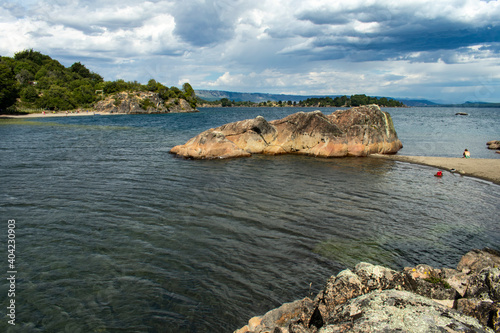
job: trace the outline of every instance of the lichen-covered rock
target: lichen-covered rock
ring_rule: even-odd
[[[347,269],[329,278],[325,286],[312,301],[308,298],[296,302],[288,303],[277,309],[269,311],[254,330],[249,330],[250,323],[237,333],[245,332],[260,333],[264,332],[283,333],[370,332],[490,332],[500,332],[500,268],[496,267],[500,259],[498,252],[488,249],[471,251],[462,257],[457,269],[444,268],[436,269],[427,265],[406,268],[399,272],[388,268],[367,263],[359,263],[353,270]]]
[[[372,332],[420,332],[424,333],[431,332],[493,332],[492,330],[483,326],[476,319],[443,306],[425,297],[404,291],[390,290],[372,292],[351,300],[338,308],[336,316],[329,321],[319,331],[320,333],[361,332],[365,333]]]
[[[375,265],[368,263],[363,262],[358,264],[355,268],[355,272],[359,278],[369,291],[375,290],[379,290],[390,289],[395,288],[398,280],[397,275],[399,274],[393,270],[379,265]]]
[[[464,314],[478,319],[481,324],[485,326],[490,326],[491,328],[498,329],[500,324],[498,316],[498,312],[499,308],[498,304],[490,300],[485,300],[470,298],[463,298],[457,300],[457,311],[458,311]]]
[[[478,272],[485,268],[490,267],[500,267],[500,252],[487,248],[486,248],[482,250],[472,250],[462,257],[457,267],[457,270],[467,273],[474,271]]]
[[[396,153],[403,146],[398,138],[389,114],[380,110],[377,105],[370,105],[339,111],[327,116],[323,115],[320,111],[308,112],[299,112],[278,120],[268,122],[262,117],[227,124],[207,131],[220,133],[228,140],[234,143],[236,149],[243,150],[250,154],[257,153],[273,155],[282,154],[299,154],[323,157],[364,156],[375,153],[387,154]],[[186,144],[174,147],[171,152],[183,157],[196,158],[223,158],[212,151],[204,150],[207,155],[191,156],[182,153],[198,150],[198,136],[190,140]],[[211,144],[212,149],[218,149],[217,144]],[[238,153],[236,156],[245,156]]]
[[[327,282],[321,297],[319,300],[318,309],[324,321],[328,320],[335,313],[335,309],[338,305],[342,304],[348,300],[359,296],[365,293],[366,288],[362,283],[361,279],[349,269],[348,269],[341,272],[336,276],[332,276]]]

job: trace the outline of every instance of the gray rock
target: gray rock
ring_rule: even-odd
[[[332,276],[328,281],[323,292],[323,298],[321,299],[319,309],[323,318],[327,320],[334,314],[334,309],[339,305],[344,303],[348,300],[359,296],[363,294],[367,291],[367,287],[364,286],[358,275],[354,274],[351,270],[348,269],[341,272],[336,276]]]
[[[403,291],[391,290],[375,291],[351,300],[340,306],[335,317],[318,331],[321,333],[354,332],[413,332],[417,333],[438,332],[493,332],[493,330],[486,328],[475,319],[443,306],[424,297]]]
[[[457,291],[449,286],[446,286],[438,280],[435,282],[429,281],[425,279],[419,278],[413,278],[412,275],[407,272],[401,273],[405,276],[405,280],[407,283],[402,289],[413,292],[413,293],[430,298],[436,300],[455,300],[457,296]]]
[[[96,103],[95,107],[96,111],[101,112],[133,114],[166,113],[173,112],[197,112],[198,110],[192,108],[186,100],[182,99],[171,99],[165,102],[159,95],[158,93],[148,92],[138,92],[132,93],[122,92],[108,97],[107,98]]]
[[[279,327],[287,328],[292,322],[302,323],[306,320],[308,321],[314,309],[312,300],[306,297],[306,298],[289,303],[285,303],[280,307],[267,312],[262,318],[260,325],[255,330],[255,332],[263,332],[268,330],[272,331]]]
[[[472,250],[462,257],[457,267],[457,271],[462,271],[466,273],[473,272],[478,272],[485,268],[490,267],[500,267],[500,253],[494,250],[487,248],[481,250]]]
[[[381,266],[362,262],[355,266],[355,272],[358,276],[362,283],[364,285],[371,291],[380,289],[380,290],[393,288],[396,286],[395,279],[398,273],[391,269]]]
[[[461,299],[457,300],[457,311],[464,314],[475,318],[479,320],[482,325],[487,326],[491,325],[493,327],[490,322],[493,313],[496,309],[495,307],[495,303],[490,300],[486,300],[466,298]]]
[[[500,268],[489,268],[488,271],[486,282],[489,287],[490,291],[490,297],[493,301],[498,302],[500,302]]]
[[[325,286],[312,302],[309,298],[286,304],[267,313],[253,330],[242,329],[237,333],[249,331],[253,333],[273,332],[279,333],[376,332],[494,332],[500,332],[500,267],[500,257],[496,251],[486,249],[471,251],[462,257],[457,270],[447,268],[435,269],[427,265],[406,268],[399,273],[388,268],[367,263],[360,263],[352,270],[347,269],[329,278]],[[249,323],[248,328],[254,326]]]

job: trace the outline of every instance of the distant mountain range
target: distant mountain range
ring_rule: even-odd
[[[288,101],[297,102],[306,100],[309,98],[316,98],[329,97],[333,98],[342,96],[344,95],[293,95],[279,94],[257,93],[247,93],[211,90],[194,90],[197,96],[207,101],[215,101],[226,98],[232,101],[241,102],[248,101],[256,103],[271,101]],[[389,97],[385,98],[397,100],[408,106],[437,106],[438,104],[428,100],[422,99],[417,100],[415,99],[400,99]],[[372,96],[374,97],[381,98],[378,96]]]

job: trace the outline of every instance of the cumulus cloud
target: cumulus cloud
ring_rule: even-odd
[[[453,50],[480,43],[493,43],[499,41],[500,33],[500,26],[496,26],[494,16],[500,16],[500,7],[498,2],[466,1],[436,1],[418,0],[417,1],[392,3],[388,1],[373,2],[368,5],[363,1],[355,1],[348,3],[340,3],[325,4],[320,7],[305,10],[296,14],[298,20],[310,22],[320,28],[319,33],[313,39],[311,56],[327,60],[333,50],[342,49],[345,57],[351,57],[357,61],[390,59],[396,57],[405,57],[408,53],[442,50]],[[338,52],[334,51],[332,56],[336,59]]]
[[[474,83],[466,75],[486,69],[484,73],[499,72],[500,28],[500,2],[476,0],[420,0],[406,1],[384,0],[312,0],[307,2],[296,0],[195,0],[191,1],[171,0],[134,1],[130,0],[89,1],[67,0],[8,0],[0,5],[0,55],[10,55],[27,48],[33,48],[67,62],[81,61],[110,79],[121,78],[144,82],[153,77],[171,81],[164,84],[189,80],[194,87],[230,90],[335,94],[340,93],[398,93],[402,94],[441,93],[452,94],[460,90],[455,87],[457,81],[474,91]],[[492,77],[488,85],[499,86],[499,77]],[[437,89],[427,89],[428,85],[442,82]],[[450,78],[441,80],[440,75]]]

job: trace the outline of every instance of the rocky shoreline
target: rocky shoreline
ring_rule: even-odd
[[[198,110],[192,107],[189,102],[181,98],[171,98],[166,101],[162,99],[158,93],[150,92],[135,92],[131,93],[127,92],[120,92],[96,103],[95,108],[96,112],[112,113],[131,114],[169,113],[192,112],[198,112]]]
[[[437,269],[427,265],[418,265],[398,272],[388,268],[367,263],[360,263],[353,269],[344,270],[335,276],[331,276],[324,287],[313,300],[307,297],[271,310],[264,315],[251,318],[247,324],[233,333],[329,333],[352,332],[500,332],[500,252],[486,248],[482,250],[472,250],[462,257],[456,269],[445,268]]]

